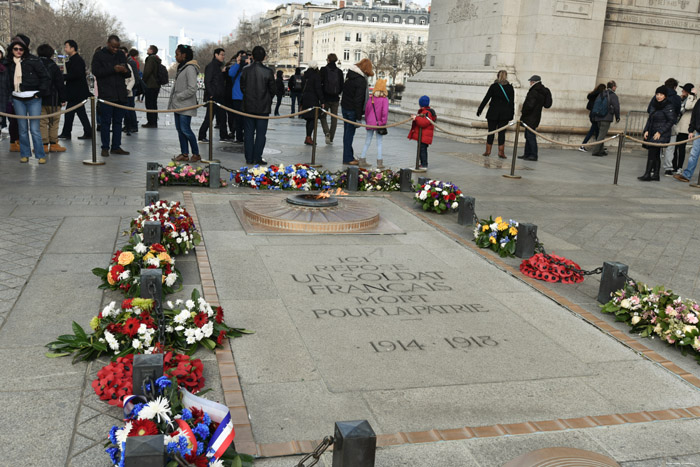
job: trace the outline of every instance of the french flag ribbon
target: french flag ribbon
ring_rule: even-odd
[[[197,452],[197,447],[198,443],[194,434],[187,422],[181,419],[176,419],[175,421],[178,426],[184,435],[188,440],[191,446],[192,452],[195,453]]]
[[[195,407],[200,409],[208,414],[212,420],[219,423],[218,427],[211,438],[207,451],[208,453],[213,452],[213,459],[219,459],[224,453],[234,440],[235,434],[230,412],[226,406],[194,395],[183,388],[179,388],[182,395],[182,403],[184,407],[189,408]]]
[[[123,406],[124,416],[126,419],[133,410],[135,405],[141,403],[147,403],[148,401],[144,396],[136,395],[126,395],[123,400]]]

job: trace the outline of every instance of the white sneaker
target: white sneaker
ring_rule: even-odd
[[[577,149],[582,152],[587,152],[587,149],[585,147],[581,146]]]

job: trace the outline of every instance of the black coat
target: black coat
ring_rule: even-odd
[[[477,111],[477,115],[481,114],[486,105],[490,102],[489,108],[486,115],[486,120],[505,121],[509,121],[513,119],[515,109],[514,104],[514,89],[510,83],[501,86],[496,82],[491,85],[488,90]]]
[[[347,110],[354,110],[356,113],[356,117],[357,121],[361,120],[364,113],[364,109],[366,100],[367,86],[367,81],[363,75],[359,74],[351,69],[347,73],[345,82],[343,86],[343,93],[341,103],[341,107]]]
[[[670,88],[666,87],[667,91],[668,91],[666,100],[668,100],[672,105],[672,109],[676,116],[676,119],[680,119],[681,113],[682,100],[675,90]],[[654,110],[654,106],[655,96],[653,96],[648,104],[647,113],[652,113]]]
[[[274,71],[260,63],[256,61],[244,67],[240,79],[240,88],[243,95],[243,111],[255,115],[269,115],[271,112],[272,99],[276,92]]]
[[[329,63],[320,69],[323,91],[324,89],[324,102],[339,102],[340,98],[340,94],[342,94],[343,90],[343,83],[344,79],[342,70],[338,68],[334,62]],[[337,76],[339,92],[336,94],[327,93],[328,74],[336,72]]]
[[[285,92],[285,87],[284,80],[282,76],[278,76],[275,81],[276,87],[276,95],[279,97],[284,96]]]
[[[87,81],[86,72],[86,66],[82,57],[76,53],[66,62],[66,74],[64,75],[67,103],[77,103],[90,97],[91,95]]]
[[[303,83],[303,89],[301,101],[301,109],[307,109],[312,108],[321,104],[324,97],[322,89],[320,72],[316,69],[309,69],[304,72],[302,83]],[[314,119],[314,112],[308,112],[302,116],[307,119]]]
[[[66,102],[66,94],[63,80],[63,76],[57,64],[52,59],[41,57],[40,60],[45,67],[50,77],[51,81],[50,94],[42,97],[42,105],[57,107],[61,105],[61,103]]]
[[[552,103],[552,99],[550,90],[544,86],[540,81],[530,87],[522,107],[521,121],[528,125],[530,128],[535,129],[539,126],[541,119],[542,109],[551,107]]]
[[[217,102],[221,103],[224,101],[226,86],[225,78],[221,70],[222,70],[223,63],[215,59],[213,59],[205,68],[205,73],[204,82],[206,95],[212,97]]]
[[[105,47],[95,53],[92,60],[92,73],[96,77],[98,93],[99,98],[107,101],[123,104],[127,104],[127,91],[125,79],[131,76],[131,70],[127,63],[126,55],[120,50],[113,54],[109,52],[109,48]],[[126,68],[126,72],[121,73],[114,70],[114,65],[122,65]]]
[[[50,77],[45,67],[39,58],[30,54],[26,54],[21,62],[22,70],[22,82],[20,85],[20,91],[40,91],[41,96],[49,93],[51,84]],[[14,88],[14,75],[16,66],[13,60],[10,58],[8,68],[9,76],[8,83],[10,95]]]
[[[0,60],[0,112],[6,112],[11,93],[10,90],[11,89],[10,84],[11,79],[9,73],[8,63],[4,60]]]
[[[662,102],[663,106],[658,108],[652,104],[653,109],[648,118],[644,131],[648,133],[647,141],[658,143],[670,143],[672,128],[676,121],[676,115],[674,109],[674,103],[668,97]],[[656,132],[660,133],[660,140],[652,140],[653,136]]]
[[[595,102],[600,92],[596,90],[588,94],[587,96],[588,104],[587,102],[586,109],[590,112],[592,112]]]

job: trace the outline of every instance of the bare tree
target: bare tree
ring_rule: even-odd
[[[394,83],[397,76],[401,71],[406,76],[412,76],[420,71],[424,65],[427,50],[426,45],[421,45],[402,42],[396,37],[384,37],[375,39],[365,50],[373,64],[375,71],[382,72],[386,75],[391,77]]]
[[[425,63],[427,52],[427,46],[424,44],[422,45],[410,43],[403,46],[401,57],[402,59],[402,68],[406,75],[410,77],[421,71]]]

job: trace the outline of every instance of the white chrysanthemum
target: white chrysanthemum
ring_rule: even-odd
[[[183,325],[179,325],[175,327],[174,330],[178,332],[183,331],[181,330],[185,329]]]
[[[151,266],[155,266],[157,269],[160,265],[160,261],[159,259],[154,257],[155,258],[149,258],[147,261],[147,265]]]
[[[102,317],[105,318],[110,317],[108,316],[116,315],[116,311],[115,309],[116,303],[113,301],[103,309],[102,313]]]
[[[141,314],[143,310],[139,307],[133,307],[131,311],[137,316]]]
[[[138,339],[133,339],[132,343],[132,347],[137,350],[140,348],[141,348],[142,344],[140,340]]]
[[[139,254],[142,255],[144,255],[148,250],[148,249],[145,244],[144,244],[140,242],[134,247],[134,251]]]
[[[194,308],[195,304],[192,300],[187,300],[185,303],[185,305],[188,310],[192,310]]]
[[[155,351],[155,347],[149,347],[145,350],[145,354],[153,354]]]
[[[177,274],[173,273],[171,273],[166,276],[165,283],[168,287],[172,287],[175,283],[177,279]]]
[[[453,202],[451,206],[452,209],[457,209],[459,205],[458,202]]]
[[[175,231],[174,231],[170,233],[170,237],[172,238],[176,238],[178,237],[178,233]]]
[[[181,299],[177,299],[175,302],[176,305],[180,305],[184,303],[185,302]]]
[[[168,325],[167,327],[166,325],[165,331],[169,333],[171,333],[175,330],[174,329],[172,326]]]
[[[204,333],[201,328],[196,328],[195,331],[195,337],[197,342],[202,340],[204,337]]]
[[[187,310],[181,310],[180,313],[173,318],[173,321],[177,323],[178,324],[184,324],[190,317],[190,312]]]
[[[192,345],[190,344],[194,344],[197,342],[196,335],[196,330],[193,328],[186,328],[184,334],[186,338],[186,343]]]
[[[130,421],[125,424],[124,428],[116,431],[115,433],[115,437],[117,441],[117,444],[121,446],[122,443],[125,443],[129,433],[130,433],[132,426],[132,421],[131,423]]]
[[[213,322],[209,321],[204,325],[201,329],[205,337],[210,337],[213,333]]]
[[[166,304],[168,307],[168,308],[172,309],[174,306],[173,302],[171,301],[167,301]]]
[[[213,462],[209,464],[209,467],[224,467],[224,464],[222,460],[220,459],[218,459]]]
[[[119,280],[121,281],[129,279],[130,275],[130,272],[127,270],[123,271],[118,277]]]
[[[147,324],[141,323],[138,329],[138,334],[143,335],[147,333],[149,331],[146,325]]]
[[[159,423],[164,420],[164,421],[169,422],[171,413],[168,399],[160,395],[157,399],[148,402],[139,413],[138,419],[144,419],[155,420]]]
[[[115,351],[119,351],[119,344],[118,342],[113,335],[113,334],[108,331],[105,331],[105,338],[110,348]]]
[[[176,243],[180,244],[181,242],[182,244],[182,238],[180,238],[178,237],[176,241]]]

